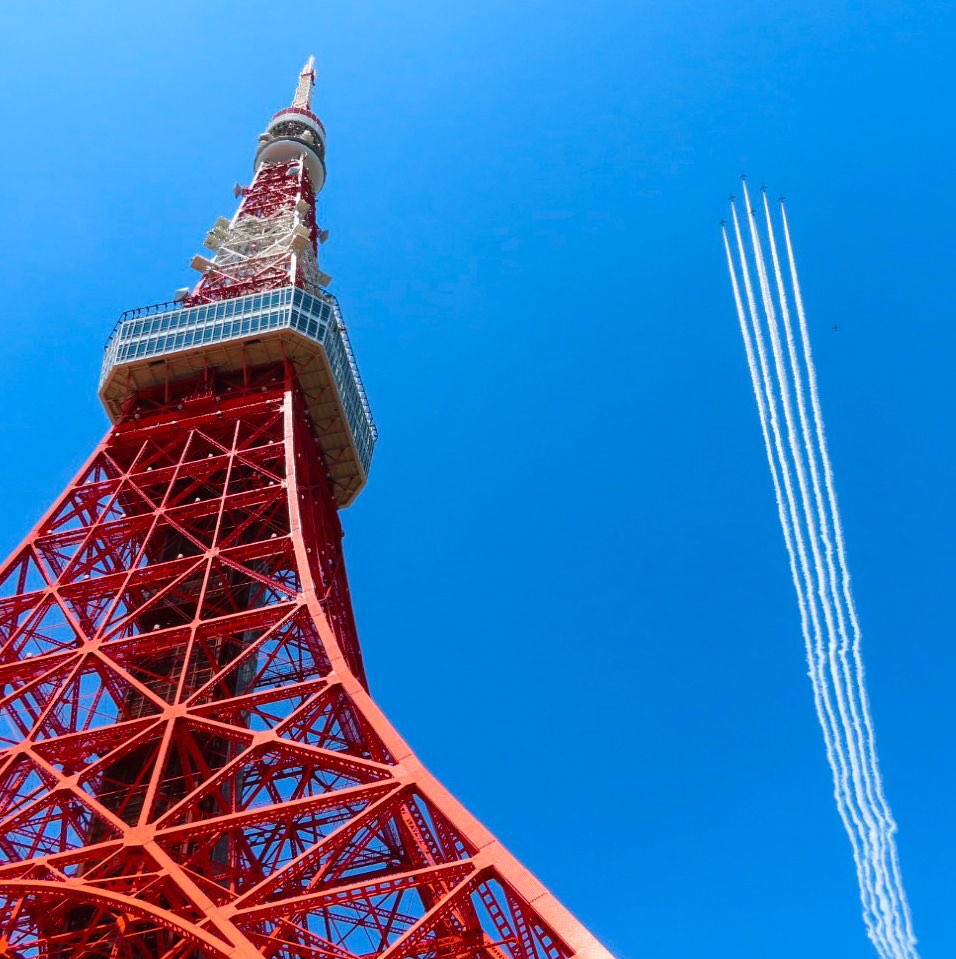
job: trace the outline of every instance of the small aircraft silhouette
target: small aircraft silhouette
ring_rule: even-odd
[[[839,324],[834,324],[832,328],[833,332],[839,332],[840,328]]]

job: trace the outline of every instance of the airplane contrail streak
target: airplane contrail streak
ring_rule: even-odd
[[[777,290],[777,302],[784,331],[804,451],[809,469],[818,526],[827,570],[826,585],[831,597],[836,615],[839,643],[835,650],[839,661],[839,668],[833,658],[834,648],[831,631],[830,660],[835,682],[842,678],[835,673],[838,667],[846,688],[863,687],[860,677],[854,674],[846,655],[849,642],[844,611],[838,588],[828,512],[821,488],[817,451],[807,413],[802,373],[794,336],[785,284],[783,279],[768,201],[764,192],[763,203],[766,231]],[[873,753],[870,738],[861,724],[862,707],[858,706],[856,695],[847,695],[846,700],[849,707],[849,724],[844,726],[851,758],[861,774],[866,800],[859,805],[877,846],[875,859],[879,866],[878,891],[883,893],[883,913],[893,917],[895,925],[891,935],[899,938],[902,931],[899,926],[900,905],[894,894],[895,884],[887,877],[886,858],[889,851],[886,840],[887,823],[874,788]],[[873,817],[872,809],[879,810],[880,815]]]
[[[786,367],[755,212],[751,207],[746,182],[742,188],[747,206],[751,241],[774,361],[774,367],[786,424],[789,452],[794,464],[816,581],[816,587],[827,633],[827,658],[844,747],[850,766],[851,799],[865,824],[864,841],[868,847],[864,865],[872,874],[870,887],[880,906],[873,911],[873,936],[880,940],[892,940],[894,932],[883,927],[886,918],[893,919],[898,913],[888,881],[884,850],[884,827],[873,813],[874,799],[859,733],[860,726],[853,681],[846,662],[846,636],[840,605],[834,606],[828,593],[830,582],[824,572],[820,540],[826,541],[828,524],[824,516],[818,529],[807,485],[806,469],[793,415],[789,372]],[[795,393],[800,404],[799,369],[793,371]],[[811,445],[806,452],[813,473],[814,452]],[[834,612],[840,625],[834,624]]]
[[[905,939],[910,944],[916,943],[909,906],[904,894],[897,847],[892,837],[898,830],[886,800],[878,769],[872,720],[865,686],[861,647],[862,634],[850,585],[851,580],[847,563],[844,535],[838,506],[820,402],[815,368],[803,301],[785,206],[781,200],[780,212],[794,299],[799,325],[812,406],[830,513],[832,517],[838,560],[842,575],[843,594],[853,633],[852,654],[858,678],[863,720],[866,731],[871,763],[876,770],[875,783],[876,796],[890,833],[889,850],[894,881],[901,893],[902,920]]]
[[[790,284],[788,293],[769,203],[763,194],[764,227],[775,289],[771,288],[770,270],[761,237],[761,227],[744,182],[743,193],[750,245],[747,251],[735,203],[731,207],[737,262],[725,227],[722,233],[731,285],[797,600],[816,710],[832,775],[837,809],[850,840],[868,935],[881,959],[918,959],[910,911],[903,886],[895,835],[897,827],[887,803],[877,759],[873,723],[865,687],[861,647],[862,636],[852,591],[807,322],[786,212],[781,201],[782,227]],[[749,263],[753,262],[761,314]],[[791,295],[797,320],[794,324],[790,306]]]
[[[863,766],[864,782],[867,798],[879,819],[878,855],[887,873],[886,888],[892,901],[893,935],[898,942],[911,943],[915,941],[908,904],[904,895],[894,835],[896,828],[884,795],[876,757],[874,733],[865,686],[860,644],[861,636],[852,597],[838,510],[826,443],[808,332],[784,210],[781,204],[791,281],[798,318],[806,377],[810,390],[816,445],[806,411],[800,364],[790,320],[786,290],[779,261],[769,204],[764,194],[764,214],[778,288],[778,294],[796,387],[805,447],[810,461],[818,517],[825,546],[829,584],[836,609],[841,640],[839,651],[841,666],[847,686],[857,690],[857,695],[849,697],[857,746]],[[827,494],[826,501],[820,487],[818,456],[822,467]],[[842,583],[842,596],[837,584],[837,565]],[[851,643],[846,624],[848,619],[854,635]],[[837,543],[837,562],[834,563],[833,540]],[[847,656],[848,647],[851,651],[852,661]]]
[[[769,285],[765,259],[755,217],[745,182],[743,188],[753,254],[764,308],[764,318],[769,333],[776,377],[787,432],[788,450],[797,478],[797,485],[812,558],[816,590],[826,629],[826,661],[831,675],[840,735],[849,762],[852,793],[848,799],[865,824],[863,840],[867,848],[863,866],[873,874],[868,887],[879,901],[879,907],[873,910],[873,936],[885,939],[888,934],[883,927],[884,917],[894,915],[894,904],[888,900],[884,858],[869,847],[873,844],[881,845],[881,829],[872,812],[872,796],[866,796],[867,771],[862,763],[856,735],[858,725],[849,675],[841,675],[839,656],[840,639],[834,621],[834,609],[830,600],[820,547],[820,532],[817,528],[807,482],[807,473],[793,415],[790,382],[783,354],[778,324]]]
[[[753,337],[755,343],[763,393],[765,397],[774,447],[788,509],[782,521],[786,539],[788,527],[794,540],[803,586],[797,589],[803,594],[812,627],[812,640],[807,638],[807,649],[809,672],[815,694],[822,704],[825,722],[821,722],[828,758],[833,769],[834,793],[840,814],[850,838],[866,915],[871,915],[872,884],[866,875],[871,859],[868,852],[868,833],[855,806],[850,786],[850,772],[845,751],[839,748],[840,726],[833,704],[833,696],[824,675],[826,655],[818,608],[814,598],[814,586],[807,555],[802,525],[793,490],[793,482],[782,438],[775,395],[768,363],[764,338],[755,301],[749,267],[735,205],[731,203],[731,212]]]
[[[825,704],[820,682],[816,676],[816,646],[812,633],[819,634],[819,624],[811,624],[811,617],[801,577],[805,575],[806,567],[798,558],[792,526],[770,435],[767,406],[761,374],[758,369],[752,339],[739,289],[728,237],[724,228],[723,237],[738,317],[757,407],[781,525],[790,563],[791,574],[798,601],[801,626],[812,684],[814,703],[819,723],[823,731],[826,755],[834,774],[835,788],[834,792],[839,814],[851,839],[859,881],[863,885],[863,868],[858,846],[857,832],[851,825],[840,782],[841,776],[840,763],[835,754],[832,729],[834,722],[831,706]],[[846,780],[845,768],[841,777]]]

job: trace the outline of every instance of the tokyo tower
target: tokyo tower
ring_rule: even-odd
[[[325,130],[311,107],[315,73],[311,59],[300,75],[292,105],[274,114],[257,145],[252,184],[238,188],[234,217],[216,220],[193,264],[202,277],[173,301],[124,312],[107,342],[99,392],[113,425],[76,477],[0,571],[0,959],[199,959],[571,959],[611,959],[601,945],[426,770],[371,699],[351,609],[337,511],[350,505],[366,483],[376,432],[339,307],[317,262],[326,233],[316,223],[316,197],[325,183]]]

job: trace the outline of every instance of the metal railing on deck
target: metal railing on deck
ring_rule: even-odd
[[[360,460],[367,472],[378,433],[338,302],[333,295],[323,290],[308,291],[290,286],[279,289],[186,308],[176,302],[159,303],[124,311],[107,340],[100,381],[101,386],[115,366],[225,342],[284,328],[294,329],[324,347]]]

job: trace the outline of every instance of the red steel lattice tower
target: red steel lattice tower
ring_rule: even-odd
[[[315,73],[311,60],[301,73],[293,104],[275,115],[259,139],[253,179],[231,220],[219,219],[205,240],[212,255],[193,259],[202,278],[173,302],[123,313],[107,345],[99,391],[113,424],[85,466],[0,572],[0,959],[108,957],[331,959],[609,959],[607,952],[423,767],[370,698],[348,593],[338,514],[364,486],[376,435],[342,318],[319,265],[315,202],[325,180],[325,132],[310,106]]]

